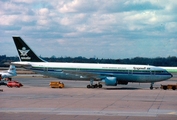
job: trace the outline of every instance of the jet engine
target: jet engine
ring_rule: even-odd
[[[105,82],[105,85],[110,86],[117,86],[117,81],[116,77],[107,77],[101,81]]]

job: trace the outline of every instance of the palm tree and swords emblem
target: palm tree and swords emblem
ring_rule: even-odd
[[[27,50],[26,47],[22,47],[21,51],[19,48],[19,52],[21,53],[21,56],[28,56],[27,53],[31,50]]]

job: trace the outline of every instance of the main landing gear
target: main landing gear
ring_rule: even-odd
[[[90,82],[89,86],[88,84],[87,87],[88,88],[102,88],[102,83],[101,85],[98,81],[98,84],[93,84],[93,81],[95,80],[91,79]]]
[[[154,83],[155,82],[151,82],[150,90],[151,89],[152,91]]]

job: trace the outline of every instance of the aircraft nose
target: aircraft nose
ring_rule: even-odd
[[[171,78],[174,76],[172,74],[168,72],[168,74],[170,77]]]

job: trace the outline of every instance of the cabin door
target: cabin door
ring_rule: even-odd
[[[48,67],[44,67],[44,72],[48,72]]]

